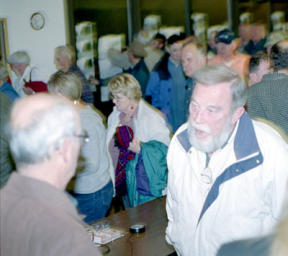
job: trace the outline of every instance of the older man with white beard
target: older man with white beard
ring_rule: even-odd
[[[191,255],[204,256],[216,255],[217,251],[221,244],[233,240],[263,235],[267,234],[274,226],[280,213],[288,175],[287,166],[288,149],[287,145],[277,132],[265,124],[260,122],[252,121],[243,108],[246,101],[246,91],[245,84],[236,73],[223,66],[205,66],[194,73],[195,86],[190,101],[188,121],[180,127],[174,136],[170,144],[167,158],[169,171],[168,182],[167,204],[168,226],[166,232],[166,240],[173,245],[178,255],[184,256]]]

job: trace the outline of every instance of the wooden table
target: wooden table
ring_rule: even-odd
[[[165,242],[165,230],[167,226],[167,217],[165,207],[166,198],[163,197],[124,211],[115,214],[103,219],[96,223],[108,222],[111,227],[118,228],[122,230],[127,231],[124,237],[119,238],[107,244],[110,250],[110,252],[104,255],[115,256],[165,256],[174,252],[174,248]],[[129,227],[136,223],[145,224],[146,228],[145,232],[141,234],[133,234],[129,232]]]

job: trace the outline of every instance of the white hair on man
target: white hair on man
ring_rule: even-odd
[[[66,137],[72,136],[76,134],[76,122],[75,115],[70,106],[60,101],[47,108],[39,108],[30,115],[28,120],[23,120],[23,122],[15,121],[13,117],[14,114],[17,110],[17,102],[12,111],[11,116],[11,120],[9,126],[9,132],[10,138],[9,142],[12,155],[17,166],[17,168],[27,165],[41,163],[46,159],[49,159],[52,153],[60,147]]]
[[[74,64],[76,60],[76,55],[74,47],[71,45],[62,45],[55,48],[55,55],[58,57],[66,57],[70,60],[72,64]]]
[[[209,66],[206,66],[196,71],[193,76],[195,83],[200,83],[205,85],[210,86],[216,85],[220,83],[230,83],[231,92],[232,96],[232,107],[231,111],[233,112],[236,108],[244,106],[247,100],[247,92],[246,87],[244,82],[237,73],[228,68],[224,66],[218,65],[213,65]]]
[[[30,63],[30,58],[27,52],[25,51],[17,51],[15,52],[9,56],[7,60],[9,64],[22,64],[29,65]]]

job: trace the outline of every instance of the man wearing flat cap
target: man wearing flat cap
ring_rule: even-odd
[[[223,65],[228,67],[237,72],[242,79],[246,79],[249,73],[249,66],[250,56],[246,54],[240,53],[237,52],[237,47],[238,45],[235,39],[234,33],[228,29],[223,30],[219,31],[215,38],[216,44],[217,55],[213,58],[208,61],[208,65]]]
[[[145,58],[147,54],[142,43],[137,40],[134,40],[130,45],[128,48],[127,52],[130,63],[131,61],[132,67],[123,71],[132,74],[138,81],[141,87],[142,94],[144,95],[146,90],[146,85],[148,81],[149,75],[149,71],[144,61],[144,56]]]

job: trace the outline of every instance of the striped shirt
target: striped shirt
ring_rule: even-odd
[[[264,75],[262,80],[258,83],[252,86],[248,89],[248,93],[247,110],[249,114],[252,118],[262,118],[272,122],[281,128],[288,136],[288,76],[284,74],[280,73],[273,73]]]

